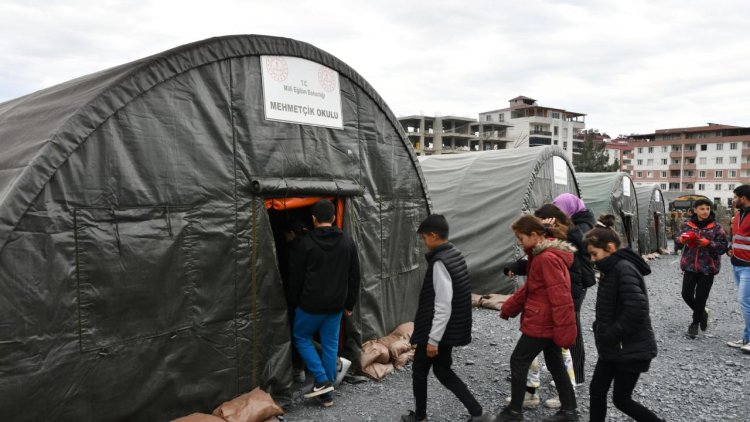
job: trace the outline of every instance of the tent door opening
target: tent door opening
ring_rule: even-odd
[[[654,224],[656,236],[656,249],[657,251],[663,248],[666,245],[661,245],[660,242],[661,239],[659,235],[661,229],[660,224],[661,222],[659,213],[654,212],[653,216],[654,220]]]
[[[625,235],[628,247],[633,248],[633,216],[623,212],[621,216],[623,227],[624,235]]]

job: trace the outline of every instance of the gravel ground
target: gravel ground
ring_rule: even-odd
[[[652,363],[650,371],[642,376],[634,394],[636,399],[669,421],[749,421],[746,385],[750,385],[750,356],[726,346],[726,341],[740,338],[743,325],[736,298],[736,291],[728,258],[724,257],[722,272],[716,277],[708,305],[713,311],[707,332],[692,340],[684,336],[690,321],[690,314],[680,295],[682,276],[678,268],[677,255],[667,255],[650,262],[653,273],[646,278],[651,302],[651,316],[659,348],[659,355]],[[509,358],[518,336],[518,319],[502,321],[495,310],[474,309],[473,342],[468,346],[454,351],[454,369],[467,384],[486,411],[497,412],[505,405],[505,398],[510,395],[509,376]],[[407,367],[388,376],[385,380],[354,385],[345,384],[336,389],[333,408],[323,409],[311,401],[305,401],[298,391],[286,417],[287,421],[398,421],[400,415],[414,408],[411,384],[411,370]],[[460,402],[431,375],[429,379],[428,413],[430,421],[464,421],[469,417]],[[577,389],[578,407],[582,420],[588,420],[589,396],[588,385],[596,359],[593,335],[589,328],[593,320],[596,290],[591,288],[584,303],[582,322],[585,332],[587,380],[585,385]],[[524,412],[527,421],[539,420],[555,411],[542,407]],[[543,370],[540,392],[543,400],[555,394],[549,385],[551,375]],[[610,397],[608,421],[625,421],[630,419],[613,407]]]

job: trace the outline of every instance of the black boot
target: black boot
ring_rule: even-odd
[[[496,422],[509,422],[524,421],[524,417],[522,412],[515,411],[506,406],[496,417]]]
[[[560,410],[553,415],[543,419],[543,422],[575,422],[579,421],[578,414],[577,410]]]

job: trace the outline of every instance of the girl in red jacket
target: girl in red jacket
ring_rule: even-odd
[[[561,348],[570,348],[575,342],[577,333],[574,307],[570,291],[570,277],[568,269],[572,263],[575,248],[563,240],[566,236],[565,228],[561,226],[546,225],[537,217],[525,215],[512,224],[512,228],[520,245],[528,255],[527,282],[503,304],[500,316],[503,320],[521,314],[521,336],[511,356],[511,402],[498,416],[497,421],[523,421],[523,404],[528,370],[532,360],[543,351],[547,366],[556,384],[562,407],[555,415],[548,417],[543,421],[578,421],[577,408],[574,391],[564,366]]]

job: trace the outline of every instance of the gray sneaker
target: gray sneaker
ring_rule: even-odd
[[[738,340],[726,342],[729,347],[736,348],[741,348],[747,344],[749,343],[743,340],[744,339],[740,339]]]
[[[699,330],[699,324],[697,323],[691,323],[688,329],[687,334],[690,338],[694,339],[698,336]]]

